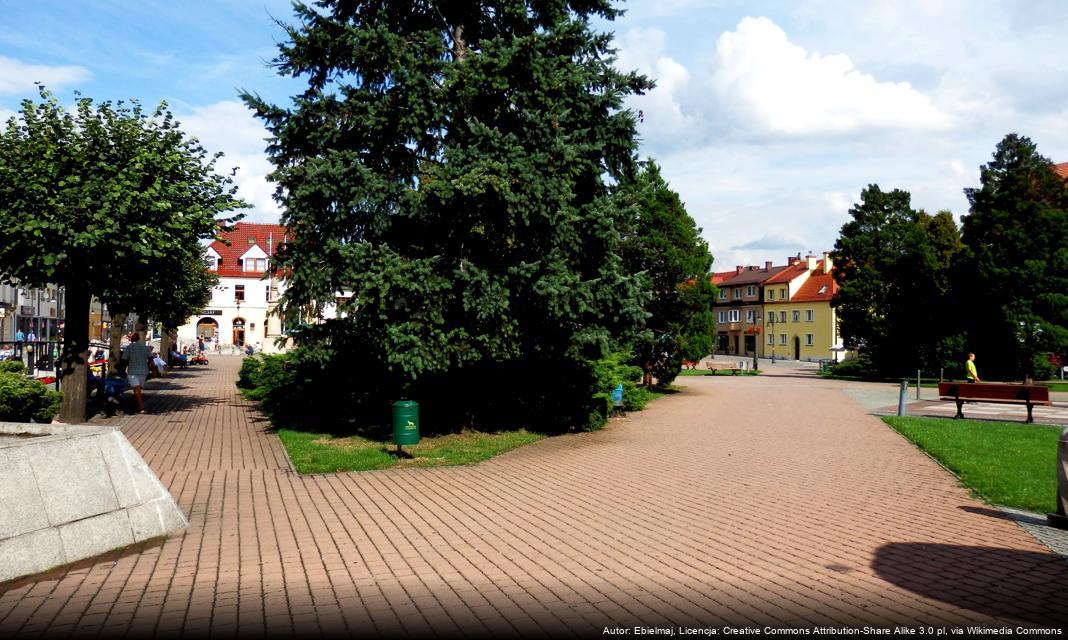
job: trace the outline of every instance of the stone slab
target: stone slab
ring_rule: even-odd
[[[0,435],[33,433],[36,437],[13,437],[0,442],[0,582],[87,558],[140,541],[164,535],[188,526],[188,521],[157,477],[117,428],[82,425],[42,425],[0,422]]]
[[[3,458],[3,463],[0,467],[0,540],[5,540],[26,533],[48,527],[49,523],[33,472],[26,455],[21,449],[11,449]]]
[[[46,528],[0,541],[0,582],[7,581],[21,576],[40,572],[65,563],[65,557],[58,530],[51,528]]]
[[[129,545],[134,543],[130,518],[125,510],[118,510],[69,523],[58,527],[66,562],[71,562],[93,556],[117,548]]]
[[[22,447],[33,470],[50,524],[54,526],[119,509],[119,504],[110,478],[104,470],[104,464],[99,450],[90,439],[78,438],[55,440],[44,438]]]

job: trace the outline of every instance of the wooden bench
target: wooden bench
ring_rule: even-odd
[[[957,402],[957,413],[955,418],[964,418],[962,407],[965,402],[974,401],[1002,404],[1024,404],[1027,408],[1027,423],[1033,423],[1032,408],[1037,405],[1052,406],[1049,397],[1049,388],[1045,386],[1016,384],[939,382],[939,392],[940,400]]]
[[[698,365],[698,361],[686,360],[682,360],[682,367],[692,370],[696,369],[697,365]]]
[[[710,361],[705,364],[710,371],[730,370],[734,376],[741,370],[737,362],[714,362]]]

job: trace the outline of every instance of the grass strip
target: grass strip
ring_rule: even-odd
[[[511,450],[544,439],[544,435],[523,430],[488,433],[473,431],[423,438],[417,445],[406,445],[402,448],[411,458],[397,456],[394,452],[396,448],[391,442],[377,441],[357,436],[341,437],[323,433],[313,433],[280,428],[277,432],[296,470],[302,474],[376,470],[397,467],[432,467],[470,464],[483,461]]]
[[[1056,507],[1056,457],[1061,428],[1020,423],[916,417],[883,417],[885,422],[954,473],[977,495],[991,503],[1042,513],[1054,511]]]

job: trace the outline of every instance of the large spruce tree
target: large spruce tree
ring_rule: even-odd
[[[614,70],[610,35],[592,31],[590,18],[612,19],[619,14],[607,0],[490,0],[479,2],[381,0],[355,3],[326,1],[295,5],[296,17],[276,61],[280,74],[307,79],[307,89],[288,107],[274,106],[246,92],[243,97],[272,132],[273,177],[291,234],[275,265],[288,278],[282,306],[290,317],[346,296],[341,318],[305,327],[298,335],[301,359],[317,382],[309,385],[352,412],[383,407],[403,393],[421,400],[432,415],[479,423],[508,412],[561,426],[588,425],[593,411],[590,364],[619,339],[630,339],[644,317],[641,284],[622,267],[618,228],[625,214],[610,194],[610,185],[634,171],[635,119],[622,105],[623,98],[651,86],[643,77]]]
[[[971,204],[970,214],[963,219],[963,240],[966,247],[958,278],[965,292],[960,309],[968,327],[968,349],[977,353],[983,377],[1011,379],[1034,375],[1048,359],[1047,352],[1066,353],[1068,344],[1068,183],[1052,171],[1050,160],[1040,155],[1035,144],[1026,137],[1010,133],[998,144],[991,162],[981,167],[981,187],[964,190]]]

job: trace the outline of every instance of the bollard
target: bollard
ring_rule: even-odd
[[[901,417],[906,415],[906,408],[908,385],[908,380],[903,380],[900,384],[898,411],[897,415]]]
[[[921,400],[921,370],[917,370],[916,396],[916,400]]]
[[[1068,428],[1065,428],[1062,432],[1058,445],[1057,474],[1057,512],[1047,514],[1047,519],[1050,525],[1062,529],[1068,529]]]

